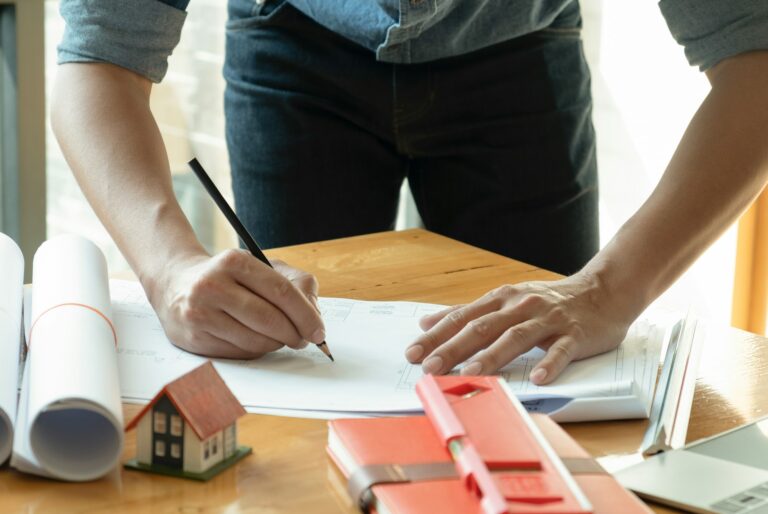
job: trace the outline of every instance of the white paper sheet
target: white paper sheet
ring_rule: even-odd
[[[28,336],[28,354],[22,386],[12,461],[12,465],[23,471],[66,480],[90,480],[104,475],[117,464],[122,450],[123,426],[119,387],[115,338],[110,322],[112,317],[105,259],[98,248],[88,240],[75,236],[61,236],[45,242],[36,252],[33,265],[33,298],[31,311],[32,329]]]
[[[6,461],[11,452],[17,405],[20,350],[22,341],[21,332],[24,262],[22,252],[13,240],[5,234],[0,233],[0,465]]]
[[[439,305],[408,302],[368,302],[344,299],[321,298],[319,302],[327,328],[327,341],[337,361],[331,362],[312,345],[300,351],[284,349],[253,361],[215,360],[215,366],[246,409],[276,413],[286,408],[286,415],[323,410],[317,417],[325,417],[332,413],[358,413],[362,415],[416,411],[421,406],[412,388],[421,375],[420,367],[407,364],[403,351],[421,332],[417,321],[422,315],[441,309]],[[618,349],[596,357],[571,364],[554,385],[538,387],[528,382],[528,374],[543,352],[534,350],[519,358],[502,372],[512,389],[522,400],[530,402],[529,409],[554,412],[554,418],[563,421],[646,417],[658,365],[663,329],[647,322],[634,324],[628,337]],[[205,361],[202,357],[190,354],[171,345],[138,284],[134,282],[112,281],[113,309],[120,342],[118,349],[122,396],[134,400],[150,400],[164,384]]]

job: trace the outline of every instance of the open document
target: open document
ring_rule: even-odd
[[[248,411],[319,417],[389,414],[419,411],[420,405],[413,388],[422,375],[420,366],[409,365],[404,356],[405,349],[421,332],[418,323],[419,317],[444,308],[439,305],[409,302],[373,302],[321,297],[319,302],[327,330],[327,340],[336,360],[331,363],[313,344],[300,351],[285,348],[256,360],[214,360],[216,368]],[[513,390],[531,411],[548,412],[557,421],[575,421],[647,417],[658,367],[664,326],[642,320],[634,325],[625,340],[616,350],[571,364],[554,385],[536,386],[528,381],[529,372],[544,353],[535,349],[518,358],[501,372]],[[199,365],[206,359],[178,349],[170,343],[138,283],[123,281],[111,281],[114,316],[118,338],[118,356],[122,397],[130,401],[148,401],[167,382]]]

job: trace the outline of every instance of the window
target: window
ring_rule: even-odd
[[[211,208],[210,199],[186,164],[192,154],[199,158],[232,205],[228,160],[224,132],[223,94],[225,83],[219,67],[224,58],[227,1],[191,1],[180,43],[169,60],[169,75],[152,89],[152,110],[157,120],[167,148],[174,189],[181,204],[197,235],[209,251],[216,252],[238,245],[235,233],[224,223],[218,223]],[[104,250],[110,272],[126,271],[130,269],[114,243],[86,202],[49,127],[48,132],[47,161],[45,141],[46,121],[44,92],[42,76],[44,64],[48,83],[52,84],[57,68],[56,49],[65,26],[59,12],[59,0],[0,0],[0,6],[11,1],[27,11],[34,10],[30,20],[39,20],[36,34],[19,33],[19,40],[33,40],[29,46],[36,51],[45,42],[46,56],[29,51],[19,55],[18,64],[37,72],[33,77],[19,77],[18,84],[25,84],[30,98],[35,93],[28,106],[20,106],[20,112],[33,112],[24,115],[28,126],[33,120],[38,129],[23,148],[31,149],[18,155],[35,165],[20,163],[20,178],[36,186],[25,188],[30,201],[41,205],[37,210],[24,210],[23,223],[41,226],[38,238],[25,251],[29,264],[38,245],[45,240],[46,215],[43,209],[47,198],[50,205],[47,218],[49,236],[75,232],[91,239]],[[204,37],[200,37],[191,27],[204,27]],[[47,188],[44,174],[46,162],[48,166]],[[45,26],[43,19],[43,6],[45,10]]]
[[[204,448],[204,460],[205,460],[209,459],[210,455],[210,442],[206,440],[203,446]]]
[[[178,415],[171,415],[170,420],[171,424],[170,428],[170,432],[172,436],[182,436],[183,424],[182,418]]]
[[[181,458],[181,445],[177,443],[172,443],[171,446],[171,456],[172,458],[177,459]]]
[[[164,457],[165,455],[165,442],[161,440],[157,440],[156,442],[155,440],[155,455],[159,457]]]
[[[154,423],[154,432],[160,434],[166,433],[166,413],[154,411],[153,415]]]
[[[43,41],[46,20],[44,16],[45,2],[39,1],[30,2],[18,0],[0,1],[0,231],[8,235],[18,243],[29,263],[37,246],[46,239],[46,142],[44,65],[45,61]],[[31,278],[27,270],[27,281]]]
[[[212,440],[212,448],[211,452],[214,456],[215,455],[218,453],[218,435],[216,435]]]

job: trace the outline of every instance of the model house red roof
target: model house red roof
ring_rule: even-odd
[[[152,400],[126,427],[126,431],[130,430],[136,426],[141,419],[163,395],[167,395],[169,399],[200,440],[204,440],[233,423],[246,412],[227,386],[210,361],[167,384]]]

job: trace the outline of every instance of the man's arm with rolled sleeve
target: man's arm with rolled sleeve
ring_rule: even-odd
[[[195,353],[224,357],[251,358],[283,346],[302,347],[308,341],[323,342],[322,322],[312,303],[317,288],[313,277],[278,263],[279,274],[245,252],[235,249],[211,258],[199,242],[174,196],[167,154],[149,104],[152,82],[160,82],[166,71],[168,57],[178,42],[185,12],[168,3],[182,0],[63,0],[60,9],[67,25],[59,50],[59,66],[51,109],[53,131],[77,180],[92,207],[140,279],[172,342]]]
[[[466,357],[471,360],[464,373],[491,373],[536,345],[548,351],[530,376],[538,384],[554,381],[568,363],[618,346],[631,322],[682,273],[748,206],[768,182],[768,3],[761,0],[665,0],[660,4],[673,34],[684,47],[689,61],[705,70],[713,87],[692,119],[657,187],[638,211],[623,225],[614,238],[579,272],[560,281],[524,283],[503,287],[466,306],[458,306],[421,320],[426,333],[409,348],[406,354],[412,362],[423,362],[427,371],[444,373]]]

